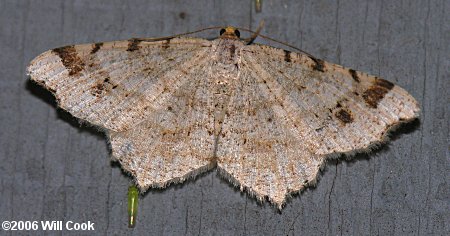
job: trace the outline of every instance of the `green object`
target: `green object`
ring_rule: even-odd
[[[261,7],[262,3],[262,0],[255,0],[255,5],[256,11],[257,13],[261,12],[261,11],[262,5]]]
[[[129,224],[129,228],[133,228],[135,226],[137,210],[138,201],[138,197],[139,193],[138,188],[134,185],[133,185],[129,187],[128,192],[128,213],[129,217],[128,219]]]

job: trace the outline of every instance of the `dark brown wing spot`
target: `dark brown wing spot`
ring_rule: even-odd
[[[359,83],[360,81],[359,77],[356,71],[352,69],[350,69],[348,70],[350,74],[355,81]]]
[[[367,105],[373,108],[377,108],[378,104],[384,97],[394,86],[394,84],[388,81],[382,79],[376,78],[372,86],[364,92],[362,96],[365,101]]]
[[[94,85],[92,88],[91,93],[93,96],[97,96],[97,97],[101,96],[105,89],[105,87],[103,83],[101,83]]]
[[[91,94],[94,96],[100,97],[110,91],[111,91],[111,87],[112,89],[116,89],[118,85],[117,84],[115,85],[112,83],[111,82],[110,77],[106,77],[102,80],[104,81],[99,81],[98,83],[91,87]]]
[[[167,39],[163,42],[162,47],[164,49],[168,49],[170,46],[170,40],[172,39]]]
[[[302,92],[305,88],[306,90],[306,87],[301,85],[298,85],[297,87],[297,91],[300,92]]]
[[[103,45],[103,43],[97,43],[93,44],[93,47],[90,53],[91,54],[95,54]]]
[[[74,46],[66,46],[64,47],[58,48],[51,50],[62,59],[61,60],[61,61],[66,68],[68,71],[69,69],[69,75],[76,75],[80,73],[84,68],[85,64],[78,55],[76,51]]]
[[[335,113],[335,117],[339,119],[339,120],[345,124],[346,124],[350,123],[354,121],[354,119],[350,111],[349,111],[345,109],[340,109],[339,111]]]
[[[140,48],[139,45],[139,43],[143,40],[137,39],[132,39],[128,40],[128,46],[127,51],[133,52],[134,51],[138,50]]]
[[[286,50],[282,50],[284,51],[284,61],[289,62],[291,62],[291,52]]]
[[[391,90],[394,86],[394,84],[386,80],[378,78],[376,78],[375,83],[375,85],[385,88],[388,90]]]
[[[324,68],[325,68],[324,62],[323,60],[312,57],[308,57],[312,60],[313,60],[315,64],[314,64],[312,68],[314,69],[312,70],[318,70],[316,71],[324,72]]]

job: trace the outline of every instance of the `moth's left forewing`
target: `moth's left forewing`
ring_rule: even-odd
[[[144,39],[133,39],[125,41],[119,41],[67,46],[47,51],[32,60],[28,68],[28,73],[32,79],[52,92],[58,101],[58,105],[76,117],[100,127],[115,131],[125,131],[145,119],[146,114],[152,110],[157,109],[155,101],[164,94],[173,92],[181,81],[176,79],[183,76],[182,69],[184,65],[205,54],[211,44],[208,40],[193,38],[174,38],[155,41]],[[172,83],[171,90],[167,88]]]
[[[58,101],[58,105],[76,117],[108,130],[108,135],[113,157],[121,163],[123,169],[134,176],[139,187],[143,191],[150,187],[163,187],[174,182],[181,182],[188,178],[213,167],[214,137],[210,106],[205,106],[210,100],[209,71],[207,67],[209,60],[208,53],[212,44],[208,40],[192,38],[167,38],[157,41],[150,39],[134,39],[122,41],[68,46],[54,49],[41,54],[32,61],[28,69],[31,79],[42,85],[53,93]]]

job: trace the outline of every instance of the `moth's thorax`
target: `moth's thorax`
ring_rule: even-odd
[[[239,39],[221,38],[214,41],[212,57],[210,63],[211,83],[214,96],[214,129],[215,135],[219,135],[221,129],[220,128],[224,118],[226,109],[228,106],[229,100],[235,87],[238,78],[240,73],[239,66],[240,62],[241,50],[244,45]]]
[[[215,82],[213,82],[219,86],[226,86],[239,77],[239,66],[241,54],[241,50],[244,45],[239,39],[234,39],[220,38],[215,40],[213,46],[213,52],[210,63],[210,67],[211,77]]]
[[[233,66],[238,63],[239,63],[241,52],[242,47],[244,46],[243,42],[238,39],[237,39],[218,38],[215,42],[215,46],[213,49],[214,51],[213,58],[217,63],[227,65],[233,65]]]

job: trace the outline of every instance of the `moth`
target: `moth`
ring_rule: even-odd
[[[123,169],[130,173],[142,192],[152,187],[163,188],[169,184],[182,182],[191,177],[214,168],[223,176],[235,185],[261,200],[266,199],[281,208],[289,195],[315,183],[320,169],[328,158],[366,151],[387,140],[387,134],[395,127],[402,123],[411,121],[419,116],[419,106],[415,99],[403,89],[386,80],[321,60],[306,53],[293,52],[240,39],[240,31],[234,27],[226,27],[220,30],[220,36],[213,40],[177,36],[154,39],[133,39],[121,41],[66,46],[47,51],[36,57],[28,66],[28,73],[33,80],[53,93],[60,107],[80,119],[98,127],[105,131],[111,145],[113,159],[119,161]]]

